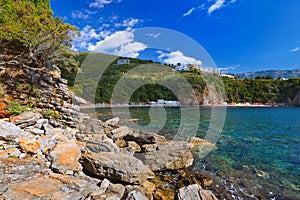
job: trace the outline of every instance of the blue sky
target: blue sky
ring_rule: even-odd
[[[289,69],[300,68],[300,0],[294,0],[187,0],[89,0],[75,1],[67,0],[63,1],[51,0],[51,6],[56,16],[62,17],[64,21],[78,26],[82,36],[74,40],[73,47],[78,51],[97,51],[127,56],[157,60],[163,62],[176,63],[182,58],[188,61],[197,63],[203,61],[174,48],[171,52],[156,51],[150,51],[144,43],[136,41],[132,33],[134,29],[146,27],[159,27],[174,30],[189,36],[203,46],[219,68],[224,71],[237,73],[269,69]],[[148,34],[154,38],[160,38],[160,32]],[[119,48],[116,50],[107,50],[108,47]],[[133,47],[135,51],[127,52]]]

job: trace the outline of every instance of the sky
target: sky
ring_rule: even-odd
[[[189,63],[204,64],[201,55],[207,54],[221,71],[231,73],[240,73],[271,69],[280,70],[300,68],[300,0],[294,0],[165,0],[84,0],[76,1],[66,0],[62,1],[56,0],[51,0],[51,6],[55,16],[59,16],[66,22],[78,27],[82,35],[73,41],[73,49],[80,52],[92,51],[144,59],[150,59],[164,63]],[[153,44],[156,40],[165,45],[159,49],[153,48],[147,42],[150,37]],[[137,29],[143,29],[144,39],[138,40],[138,33]],[[197,42],[204,50],[195,49],[190,40]],[[147,27],[158,27],[155,29],[147,29]],[[180,48],[186,46],[190,48]]]

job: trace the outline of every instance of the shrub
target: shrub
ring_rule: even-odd
[[[54,118],[57,119],[61,117],[61,114],[57,111],[49,109],[44,109],[42,114],[43,114],[44,117],[50,119]]]
[[[21,105],[19,101],[14,101],[12,102],[11,102],[7,108],[7,109],[11,115],[15,116],[18,115],[22,114],[24,112],[29,111],[33,111],[33,110],[30,105]]]

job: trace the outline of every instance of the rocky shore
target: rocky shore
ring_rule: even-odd
[[[4,94],[0,102],[0,112],[1,116],[0,127],[0,199],[94,199],[109,200],[178,199],[218,199],[209,189],[213,184],[213,180],[205,174],[195,173],[188,169],[193,164],[194,158],[192,153],[194,149],[209,147],[213,144],[196,137],[191,138],[187,141],[171,141],[160,135],[149,132],[134,130],[125,126],[120,126],[118,118],[102,121],[80,113],[77,106],[72,103],[81,103],[83,100],[72,95],[68,89],[66,80],[61,78],[56,68],[52,66],[41,71],[18,68],[9,67],[1,68],[0,77]],[[12,101],[25,105],[31,104],[31,109],[13,117],[5,108]]]
[[[0,197],[4,199],[126,199],[198,199],[217,199],[211,191],[202,189],[212,184],[212,180],[200,174],[189,174],[184,169],[191,166],[194,160],[191,150],[199,145],[209,145],[206,141],[196,138],[191,138],[189,142],[185,141],[168,141],[162,136],[153,133],[134,130],[127,127],[118,125],[118,118],[114,118],[105,122],[85,116],[78,123],[78,128],[58,128],[51,125],[48,119],[43,119],[41,113],[37,112],[25,112],[6,121],[0,120],[0,168],[1,172]]]

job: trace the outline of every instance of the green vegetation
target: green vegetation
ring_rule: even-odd
[[[137,88],[130,98],[124,90],[124,94],[119,94],[120,99],[124,98],[136,103],[155,101],[158,99],[172,100],[176,100],[175,94],[170,90],[162,85],[167,82],[176,82],[175,77],[171,77],[176,73],[172,70],[172,66],[166,67],[166,72],[156,73],[152,68],[159,64],[152,61],[146,61],[130,58],[130,65],[116,65],[116,61],[121,58],[100,54],[93,54],[97,59],[86,58],[91,55],[87,53],[81,53],[75,57],[77,61],[84,64],[85,68],[79,69],[75,69],[74,73],[68,74],[62,72],[62,76],[69,80],[69,85],[73,87],[76,94],[92,102],[101,103],[110,103],[113,91],[121,78],[127,80],[130,84],[145,79],[144,74],[154,72],[149,81],[142,86]],[[203,102],[203,95],[209,93],[206,84],[208,82],[214,82],[219,93],[222,94],[222,88],[223,84],[219,81],[223,81],[226,95],[226,102],[231,103],[271,103],[275,102],[280,103],[286,103],[294,98],[300,90],[300,79],[296,78],[291,78],[287,80],[279,79],[274,79],[269,76],[263,77],[259,76],[254,79],[245,79],[238,77],[232,78],[226,77],[218,78],[216,75],[210,74],[203,76],[203,72],[195,69],[189,72],[184,72],[180,73],[190,84],[193,88],[197,96],[200,103]],[[143,64],[148,65],[149,72],[137,72],[135,74],[129,71],[132,69]],[[106,68],[99,81],[99,68]],[[74,86],[75,77],[77,82]],[[88,90],[92,88],[96,90]]]
[[[70,49],[72,38],[76,36],[77,32],[77,28],[65,23],[64,24],[60,18],[54,18],[52,10],[50,8],[49,0],[2,0],[0,3],[0,28],[1,56],[4,57],[4,64],[20,66],[32,69],[42,68],[51,64],[59,63],[61,67],[71,68],[74,62]]]
[[[31,104],[27,105],[20,105],[22,104],[18,101],[14,101],[12,102],[8,105],[7,109],[11,115],[16,116],[22,114],[24,112],[29,111],[33,111],[32,106]]]
[[[44,109],[42,112],[43,117],[50,119],[55,118],[53,119],[57,119],[61,117],[61,114],[57,111],[50,109]]]
[[[274,79],[268,76],[266,77],[257,77],[254,79],[244,79],[223,77],[226,93],[226,101],[230,103],[234,102],[239,103],[244,103],[248,102],[253,103],[271,103],[275,102],[280,103],[287,103],[289,99],[293,99],[297,94],[300,90],[300,79],[296,78],[291,78],[287,80],[278,79]]]

